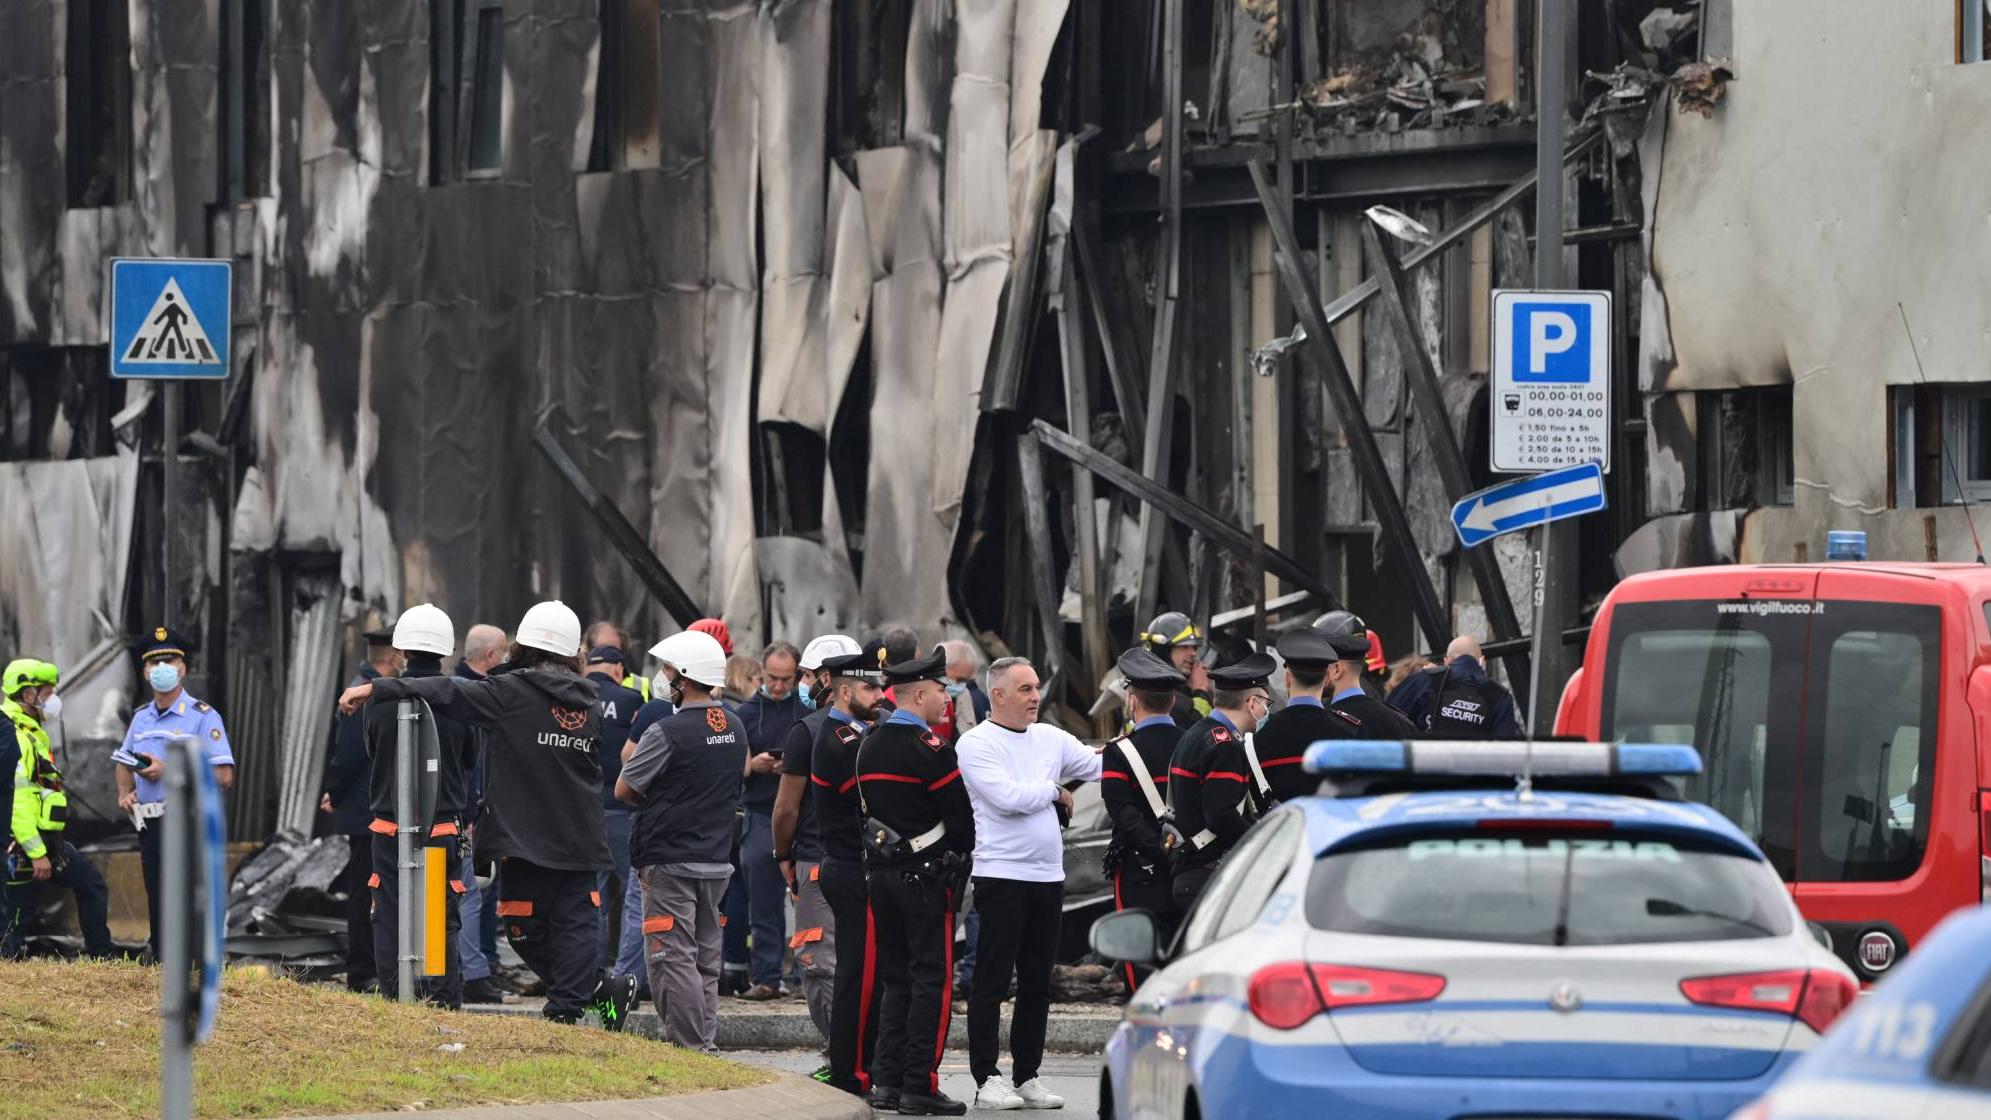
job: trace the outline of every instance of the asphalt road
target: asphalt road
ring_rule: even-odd
[[[1089,1118],[1097,1116],[1099,1057],[1047,1053],[1039,1075],[1068,1102],[1063,1110],[1052,1115]],[[726,1057],[805,1074],[815,1069],[821,1061],[814,1051],[728,1051]],[[942,1090],[949,1096],[972,1104],[975,1089],[965,1053],[949,1051],[942,1067]],[[971,1110],[970,1115],[994,1116],[1000,1113]],[[1009,1072],[1008,1060],[1005,1054],[1002,1070]],[[1016,1116],[1037,1115],[1041,1113],[1018,1112]]]

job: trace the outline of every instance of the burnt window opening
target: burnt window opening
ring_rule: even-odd
[[[904,139],[905,88],[908,41],[912,32],[913,0],[873,0],[867,3],[846,3],[833,5],[830,86],[829,91],[833,154],[841,155],[899,145]]]
[[[659,166],[661,157],[661,63],[660,12],[657,0],[599,0],[599,61],[595,87],[595,115],[587,171],[596,172]]]
[[[825,471],[825,443],[820,435],[796,424],[771,422],[759,425],[760,468],[758,472],[757,533],[763,536],[790,536],[821,540]]]
[[[75,347],[24,347],[0,349],[0,461],[40,460],[100,457],[114,453],[116,443],[111,425],[112,415],[123,406],[125,391],[134,383],[109,379],[107,370],[108,348],[100,346]]]
[[[270,75],[267,39],[269,0],[227,0],[222,11],[222,38],[223,194],[231,202],[270,194]]]
[[[93,208],[118,204],[131,199],[132,127],[129,9],[125,0],[69,0],[66,36],[66,165],[69,208]]]
[[[502,0],[431,0],[430,177],[432,184],[498,177],[502,167],[504,13]]]
[[[1780,386],[1697,393],[1699,461],[1697,508],[1708,510],[1792,505],[1795,497],[1792,387]]]
[[[1892,465],[1891,475],[1892,505],[1898,508],[1930,507],[1991,501],[1991,383],[1901,385],[1890,389]]]

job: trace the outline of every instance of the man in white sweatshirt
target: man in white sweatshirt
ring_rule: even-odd
[[[1006,657],[989,668],[990,718],[965,732],[956,744],[961,775],[975,813],[974,896],[980,919],[976,967],[969,999],[968,1030],[971,1068],[978,1087],[976,1109],[1061,1108],[1065,1102],[1038,1079],[1050,1003],[1050,980],[1059,941],[1064,880],[1062,827],[1068,822],[1073,799],[1065,784],[1101,779],[1101,756],[1067,732],[1036,722],[1041,696],[1038,676],[1028,659]],[[999,1011],[1014,972],[1016,993],[1011,1029],[1012,1081],[999,1075]]]

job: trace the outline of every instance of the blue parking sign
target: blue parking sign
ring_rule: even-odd
[[[228,377],[232,295],[232,266],[228,260],[115,258],[110,261],[108,292],[111,375],[120,378],[221,379]]]
[[[1497,291],[1494,295],[1489,397],[1491,468],[1497,472],[1534,474],[1594,462],[1608,473],[1611,458],[1612,322],[1610,293],[1598,291]]]

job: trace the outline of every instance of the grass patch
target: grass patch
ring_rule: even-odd
[[[767,1071],[624,1034],[550,1024],[533,1017],[455,1013],[295,983],[248,970],[229,970],[214,1038],[195,1050],[195,1111],[202,1117],[266,1117],[648,1097],[765,1084],[775,1076]],[[159,1066],[158,971],[132,964],[27,962],[0,966],[0,1114],[56,1120],[157,1116]]]

